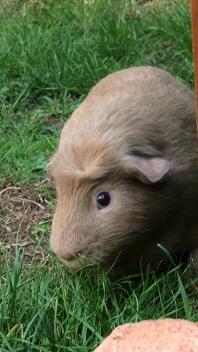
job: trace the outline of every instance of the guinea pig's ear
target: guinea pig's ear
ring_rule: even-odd
[[[146,184],[153,184],[158,182],[162,182],[166,176],[168,176],[169,173],[171,169],[171,163],[166,159],[162,157],[154,157],[150,156],[148,157],[136,155],[128,155],[123,159],[122,164],[124,169],[126,173],[135,177],[142,182]]]

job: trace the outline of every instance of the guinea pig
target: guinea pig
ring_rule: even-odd
[[[99,262],[107,270],[112,266],[121,273],[134,273],[147,264],[156,269],[162,261],[169,260],[162,247],[169,251],[171,255],[176,256],[185,252],[189,253],[198,247],[198,217],[197,210],[198,188],[198,161],[194,95],[189,89],[167,72],[161,69],[147,66],[126,69],[110,74],[93,87],[88,95],[67,121],[62,131],[57,152],[50,160],[47,171],[50,178],[56,183],[57,203],[52,225],[50,244],[53,251],[69,268],[76,268],[84,262]]]

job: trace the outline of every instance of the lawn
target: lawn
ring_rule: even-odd
[[[48,244],[51,220],[55,203],[55,194],[53,185],[48,182],[45,171],[48,159],[56,149],[61,128],[66,120],[83,99],[91,87],[106,74],[122,68],[137,65],[152,65],[164,68],[183,81],[189,86],[193,88],[193,73],[189,0],[134,1],[130,0],[96,0],[91,4],[78,0],[1,0],[0,12],[0,156],[0,352],[16,351],[54,351],[91,352],[112,329],[121,323],[168,317],[183,318],[198,321],[198,306],[197,274],[171,263],[166,273],[156,275],[148,269],[137,277],[128,277],[111,281],[99,267],[85,267],[75,272],[69,272],[51,253]]]

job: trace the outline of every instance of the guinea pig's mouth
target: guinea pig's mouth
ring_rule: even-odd
[[[81,267],[89,265],[100,265],[103,269],[103,270],[107,272],[112,271],[112,269],[118,266],[120,262],[120,254],[122,253],[107,253],[103,252],[99,249],[94,248],[94,250],[86,249],[79,250],[75,252],[65,252],[61,253],[55,252],[55,253],[61,262],[67,267],[72,270],[75,270],[80,268]]]
[[[115,260],[115,262],[111,262],[113,261],[108,262],[102,258],[91,258],[86,256],[82,256],[82,255],[77,257],[72,255],[67,257],[67,259],[66,259],[62,257],[58,257],[59,259],[69,270],[74,271],[79,269],[83,267],[84,266],[91,265],[100,265],[103,269],[110,277],[114,278],[119,277],[123,274],[122,269]]]
[[[85,254],[78,253],[78,255],[72,255],[62,256],[58,256],[59,260],[67,267],[72,270],[78,269],[83,266],[86,265],[101,265],[104,269],[105,267],[106,262],[102,256],[100,257],[92,254],[92,256],[90,253],[85,255]]]
[[[69,255],[65,257],[58,257],[61,262],[66,266],[71,269],[77,269],[85,264],[86,264],[90,261],[88,257],[82,254],[77,254],[79,255]]]
[[[74,269],[75,269],[79,268],[80,264],[79,265],[79,261],[77,261],[74,257],[71,261],[70,259],[69,261],[61,257],[59,257],[59,259],[63,264],[69,268]]]

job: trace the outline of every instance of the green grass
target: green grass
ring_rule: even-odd
[[[160,7],[154,8],[137,5],[135,1],[116,0],[116,1],[96,0],[92,6],[83,5],[83,1],[58,0],[54,1],[16,1],[9,2],[0,12],[0,142],[0,186],[5,189],[6,185],[31,187],[32,182],[44,181],[47,161],[57,146],[61,126],[95,83],[107,74],[116,70],[130,66],[152,64],[166,69],[192,87],[193,81],[190,14],[188,0],[168,1],[162,1]],[[2,249],[0,264],[0,351],[90,351],[118,324],[146,319],[166,317],[183,317],[198,322],[196,275],[184,275],[181,269],[172,265],[167,273],[156,276],[149,271],[143,274],[137,279],[124,278],[110,282],[107,276],[98,268],[84,268],[76,273],[69,273],[51,254],[47,254],[48,262],[24,267],[22,263],[22,254],[17,251],[10,263],[10,253]],[[50,189],[45,187],[45,198],[53,200]],[[41,229],[45,236],[49,236],[48,225]],[[11,235],[20,237],[20,228],[17,233]]]
[[[191,86],[193,82],[190,16],[187,1],[171,1],[171,6],[163,6],[152,11],[136,6],[134,1],[123,0],[108,2],[104,0],[97,0],[94,6],[85,6],[82,1],[77,1],[75,6],[72,1],[44,1],[42,6],[36,1],[15,1],[15,7],[5,12],[0,24],[0,116],[2,123],[0,138],[3,142],[0,152],[0,160],[3,165],[0,177],[7,177],[15,182],[23,182],[36,177],[35,169],[44,171],[45,162],[57,143],[57,132],[53,126],[47,127],[44,122],[44,116],[54,115],[65,119],[94,84],[108,73],[123,68],[136,65],[155,65],[165,68]]]
[[[45,6],[34,6],[25,12],[21,10],[3,18],[0,25],[0,38],[1,42],[0,55],[0,64],[2,87],[2,98],[4,102],[12,103],[15,109],[23,103],[27,105],[41,101],[46,97],[59,97],[69,93],[77,95],[86,94],[92,85],[108,73],[124,67],[151,63],[167,68],[172,72],[191,83],[192,77],[191,40],[189,14],[188,6],[183,6],[184,1],[172,1],[172,5],[168,9],[164,6],[161,12],[157,11],[149,16],[142,10],[136,10],[135,1],[120,0],[107,2],[103,0],[96,1],[95,6],[85,6],[82,1],[77,1],[75,6],[73,1],[56,1],[56,5],[53,0],[44,2]]]
[[[90,351],[117,325],[127,322],[134,322],[146,319],[155,319],[168,317],[185,318],[198,321],[197,300],[195,285],[196,280],[183,279],[179,268],[174,268],[165,274],[157,277],[149,271],[141,275],[139,279],[124,278],[110,282],[106,275],[98,268],[84,268],[76,273],[69,273],[55,260],[49,262],[47,266],[38,266],[30,268],[25,273],[21,273],[22,263],[18,251],[15,260],[11,266],[7,266],[4,270],[0,285],[1,292],[0,299],[1,308],[0,315],[0,337],[2,341],[1,352],[16,351]]]

